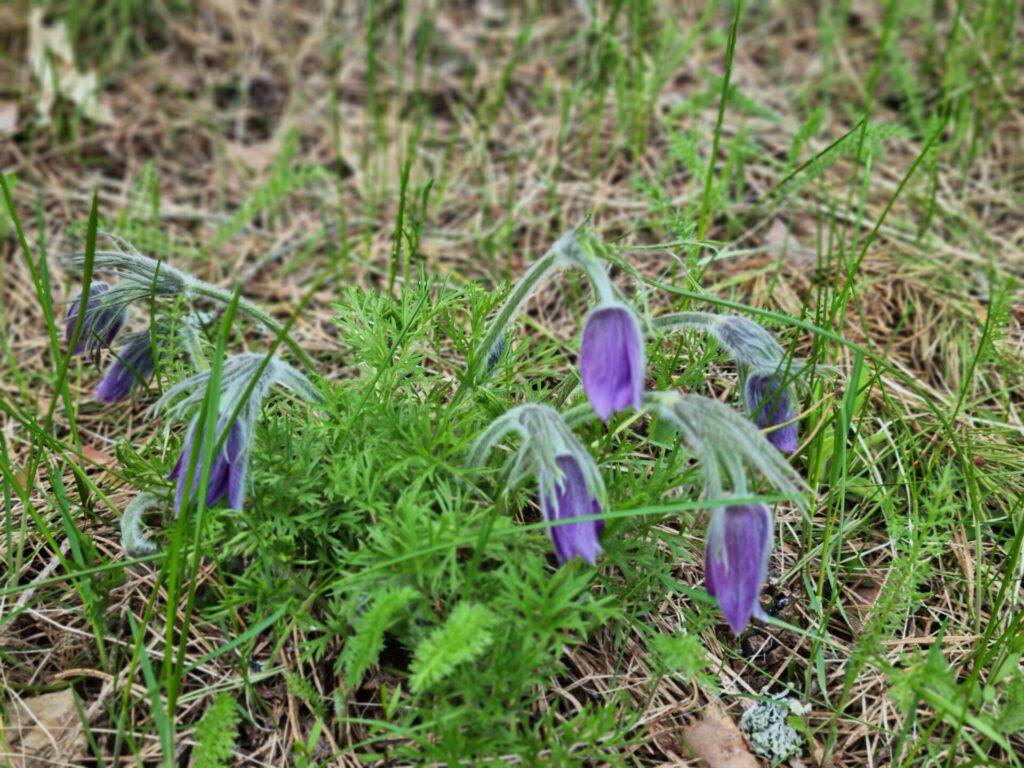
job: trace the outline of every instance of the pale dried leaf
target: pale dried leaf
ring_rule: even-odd
[[[71,764],[86,751],[86,738],[76,709],[72,690],[68,688],[57,692],[44,694],[26,699],[13,698],[5,707],[7,715],[3,730],[5,737],[0,744],[0,756],[0,764],[21,768],[44,764]]]
[[[80,73],[75,64],[74,55],[66,25],[59,21],[51,25],[43,24],[44,10],[37,7],[32,10],[29,21],[28,63],[39,85],[37,97],[37,117],[41,125],[47,125],[58,94],[71,101],[93,122],[108,125],[114,122],[113,113],[99,93],[97,77],[94,71]]]
[[[15,134],[17,127],[19,112],[17,103],[12,101],[0,101],[0,136]]]
[[[704,719],[685,728],[683,732],[684,741],[691,751],[710,768],[759,768],[759,763],[748,750],[743,736],[730,716],[717,705],[711,704],[705,712]]]

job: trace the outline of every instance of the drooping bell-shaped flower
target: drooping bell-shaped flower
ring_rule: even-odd
[[[660,316],[653,321],[653,327],[660,330],[694,329],[710,333],[721,343],[740,367],[745,377],[744,401],[749,415],[760,428],[770,430],[767,436],[770,443],[785,453],[793,453],[798,447],[797,400],[793,385],[807,366],[804,361],[790,357],[770,332],[754,321],[738,315],[722,316],[705,312],[684,312]],[[818,366],[816,370],[826,374],[829,368]]]
[[[563,563],[575,557],[579,557],[591,564],[595,564],[597,555],[602,551],[598,538],[604,527],[604,521],[600,519],[576,521],[577,518],[601,514],[600,504],[590,491],[577,460],[571,454],[556,457],[556,464],[562,475],[561,479],[552,481],[542,468],[540,475],[540,497],[545,519],[553,525],[548,529],[559,563]]]
[[[244,493],[248,447],[244,427],[237,421],[231,424],[226,436],[223,435],[225,420],[220,419],[216,433],[216,440],[222,443],[219,450],[215,450],[210,466],[206,495],[206,506],[213,506],[226,496],[229,508],[241,510]],[[174,508],[176,517],[190,498],[195,496],[200,484],[205,447],[201,435],[197,435],[199,425],[197,417],[191,424],[182,445],[181,453],[168,478],[178,480]],[[188,482],[188,466],[192,466],[191,483]]]
[[[306,377],[280,358],[244,352],[226,359],[221,366],[214,452],[210,465],[206,493],[206,505],[211,506],[226,497],[230,508],[241,510],[244,499],[248,457],[257,419],[264,399],[273,385],[281,386],[310,402],[322,401],[321,395]],[[207,448],[199,431],[199,417],[194,415],[185,436],[180,455],[169,477],[178,481],[175,502],[176,515],[193,500],[199,487]],[[152,406],[152,411],[168,411],[174,418],[182,418],[197,412],[206,400],[212,376],[211,371],[204,371],[174,385]]]
[[[111,363],[97,387],[96,395],[99,400],[108,403],[113,403],[127,396],[137,383],[145,383],[153,374],[155,367],[155,355],[153,334],[150,329],[127,335],[124,345]]]
[[[717,598],[722,613],[735,634],[740,634],[753,617],[764,618],[759,602],[760,593],[766,579],[772,543],[772,515],[764,504],[751,504],[718,508],[713,513],[706,546],[705,577],[706,592]]]
[[[607,422],[612,413],[632,407],[637,409],[641,407],[644,383],[645,353],[640,325],[631,308],[617,302],[607,302],[595,308],[586,318],[581,345],[580,372],[583,386],[591,405],[600,418]]]
[[[798,427],[791,393],[783,381],[781,373],[751,373],[747,378],[745,389],[745,397],[748,411],[759,428],[771,430],[766,433],[767,440],[784,453],[792,453],[798,449]]]
[[[578,557],[593,565],[602,549],[598,540],[605,522],[592,516],[601,514],[605,495],[604,485],[598,468],[592,457],[579,442],[561,415],[550,407],[533,404],[525,404],[512,409],[498,417],[474,443],[468,462],[473,466],[482,466],[493,448],[505,433],[515,430],[524,440],[510,461],[506,489],[510,489],[532,474],[536,476],[539,486],[539,499],[559,564]]]
[[[100,281],[96,281],[90,284],[79,334],[73,350],[74,356],[87,352],[96,352],[105,347],[109,347],[122,328],[128,312],[125,306],[115,301],[104,300],[104,296],[111,290],[110,284]],[[80,294],[68,304],[66,315],[66,342],[70,345],[82,308],[83,298]]]

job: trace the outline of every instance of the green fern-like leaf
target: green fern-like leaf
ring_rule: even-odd
[[[445,678],[458,665],[479,657],[492,643],[494,638],[490,631],[497,621],[497,617],[492,611],[481,605],[472,603],[460,603],[453,611],[445,623],[417,646],[411,668],[413,674],[410,680],[410,686],[413,692],[419,692]]]
[[[227,693],[221,693],[203,715],[195,729],[195,745],[192,755],[192,768],[221,768],[228,765],[233,754],[237,735],[238,715],[235,702]]]
[[[379,594],[369,608],[355,623],[355,633],[346,643],[341,656],[340,663],[344,670],[346,684],[350,689],[357,685],[369,667],[376,663],[384,644],[384,635],[420,596],[415,589],[406,586],[387,590]]]

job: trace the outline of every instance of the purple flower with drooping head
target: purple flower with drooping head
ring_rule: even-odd
[[[97,399],[107,403],[113,403],[127,396],[136,383],[145,383],[152,375],[155,369],[155,352],[153,344],[153,335],[150,329],[128,335],[124,345],[106,371],[96,390]]]
[[[792,396],[779,373],[751,373],[747,378],[745,389],[745,397],[748,410],[760,429],[771,428],[766,434],[767,439],[777,448],[786,453],[794,453],[798,447],[798,428]]]
[[[611,414],[631,406],[637,410],[641,407],[644,382],[645,353],[640,325],[633,311],[625,305],[610,301],[595,308],[586,319],[581,346],[580,373],[584,389],[594,410],[603,421],[607,422]]]
[[[237,421],[232,423],[227,435],[223,435],[225,420],[220,418],[216,432],[216,441],[223,443],[212,457],[206,493],[206,506],[211,507],[227,496],[229,508],[241,510],[244,493],[248,447],[243,426]],[[176,517],[186,503],[194,498],[199,488],[205,448],[202,436],[196,436],[199,426],[197,418],[191,424],[182,445],[181,453],[168,478],[177,480],[174,508]],[[191,485],[187,481],[188,475],[187,468],[193,466]]]
[[[708,594],[717,598],[721,611],[735,634],[740,634],[753,617],[765,620],[759,602],[759,596],[766,579],[772,543],[772,516],[767,506],[760,504],[720,507],[714,511],[706,545],[705,587]]]
[[[590,491],[578,462],[571,454],[556,457],[556,464],[562,475],[561,481],[553,481],[542,471],[540,477],[540,497],[545,519],[553,525],[548,529],[559,563],[563,563],[575,557],[580,557],[592,565],[596,563],[596,557],[602,550],[598,540],[604,526],[604,520],[595,519],[572,522],[563,522],[602,513],[600,504]]]
[[[278,357],[244,352],[226,359],[221,366],[215,449],[211,460],[206,496],[206,505],[211,506],[226,497],[230,508],[241,511],[244,498],[248,456],[263,401],[273,385],[280,385],[308,402],[319,402],[323,398],[306,377]],[[205,453],[204,435],[199,433],[199,416],[191,418],[179,457],[168,478],[178,480],[175,502],[176,515],[188,503],[193,502],[198,490]],[[168,410],[172,416],[180,418],[194,413],[204,406],[212,375],[210,371],[204,371],[170,387],[152,407],[152,411]]]
[[[510,461],[506,488],[510,489],[534,473],[539,483],[539,499],[559,564],[578,557],[593,565],[602,549],[598,540],[605,523],[599,518],[584,520],[578,519],[601,514],[605,499],[605,488],[598,468],[593,458],[575,436],[562,416],[551,407],[535,404],[525,404],[513,408],[496,418],[474,443],[469,459],[470,466],[482,466],[491,451],[504,434],[515,430],[522,438],[522,443]]]
[[[767,436],[770,443],[785,453],[795,452],[798,447],[797,402],[793,385],[807,366],[804,361],[790,357],[769,331],[753,321],[740,316],[721,316],[705,312],[683,312],[661,316],[652,323],[655,328],[663,330],[694,329],[710,332],[730,353],[745,377],[744,397],[748,413],[761,429],[770,429]],[[824,373],[829,369],[818,366],[816,370]]]
[[[90,285],[80,332],[73,351],[73,355],[97,351],[104,347],[109,347],[123,326],[127,316],[127,308],[122,304],[114,302],[105,302],[103,296],[111,290],[110,284],[97,280]],[[76,298],[69,302],[66,314],[66,342],[70,345],[82,304],[82,297],[80,293]]]

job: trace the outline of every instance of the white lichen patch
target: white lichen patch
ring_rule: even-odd
[[[804,716],[810,711],[811,707],[793,699],[787,699],[783,693],[757,703],[741,715],[739,726],[744,733],[752,749],[756,754],[769,760],[774,765],[791,756],[799,754],[803,748],[803,738],[786,720],[791,715]]]

